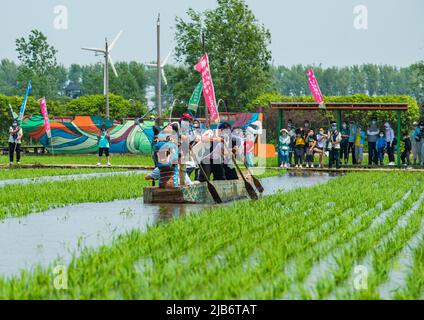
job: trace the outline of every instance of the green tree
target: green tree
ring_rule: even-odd
[[[271,40],[270,32],[262,24],[258,23],[253,13],[243,0],[217,0],[217,9],[200,12],[189,9],[187,13],[189,17],[188,22],[178,16],[176,20],[176,56],[178,61],[184,63],[190,71],[187,81],[193,89],[200,79],[200,75],[192,68],[203,54],[200,38],[201,31],[204,30],[206,37],[206,50],[209,55],[217,99],[224,99],[229,109],[236,111],[244,110],[247,103],[267,88],[270,84],[269,65],[271,58],[271,53],[268,47]]]
[[[6,95],[13,95],[17,94],[17,84],[18,66],[12,61],[7,59],[3,59],[0,63],[0,93]]]
[[[45,96],[49,98],[53,98],[61,95],[67,79],[67,74],[66,69],[58,64],[56,58],[57,50],[47,42],[47,37],[40,31],[36,30],[32,30],[27,39],[23,37],[16,40],[16,50],[21,64],[18,69],[18,80],[24,89],[28,80],[32,80],[33,94],[37,96]]]

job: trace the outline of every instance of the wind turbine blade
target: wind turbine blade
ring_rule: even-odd
[[[83,50],[96,52],[100,52],[105,53],[105,50],[104,49],[94,48],[80,48]]]
[[[165,86],[169,85],[168,84],[164,69],[162,68],[161,67],[161,72],[162,76]]]
[[[157,64],[145,63],[146,66],[151,67],[157,68]]]
[[[164,61],[163,62],[161,66],[162,67],[164,67],[167,63],[174,50],[172,49],[168,54]]]
[[[108,57],[110,65],[116,77],[118,77],[118,74],[115,67],[112,59],[109,53]]]
[[[109,47],[109,53],[112,49],[113,51],[113,49],[116,44],[116,43],[122,34],[123,32],[123,30],[121,30],[112,42],[110,46]]]

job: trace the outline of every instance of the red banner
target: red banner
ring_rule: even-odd
[[[202,75],[203,93],[210,116],[212,120],[216,123],[220,122],[219,118],[219,114],[216,101],[213,83],[209,65],[209,60],[206,52],[204,56],[203,56],[195,67],[195,71],[196,69]]]
[[[307,73],[308,77],[308,81],[309,87],[311,91],[312,95],[317,103],[321,105],[324,104],[324,98],[322,94],[317,81],[313,70],[311,69],[309,69]]]
[[[51,136],[51,129],[49,121],[47,107],[46,103],[46,99],[44,97],[39,100],[39,103],[42,115],[44,119],[44,127],[47,134],[50,139]]]

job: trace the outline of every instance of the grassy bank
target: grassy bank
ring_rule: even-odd
[[[49,155],[41,156],[26,155],[22,155],[21,164],[73,164],[92,165],[96,165],[98,160],[96,155],[61,155],[53,156]],[[153,162],[150,156],[138,155],[122,155],[115,154],[111,155],[111,165],[137,165],[152,166]],[[8,156],[0,156],[0,164],[8,164],[9,160]],[[103,156],[103,164],[107,163]]]

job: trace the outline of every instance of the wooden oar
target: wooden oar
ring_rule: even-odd
[[[244,182],[245,186],[246,189],[249,195],[252,200],[258,200],[259,198],[253,186],[248,182],[243,173],[239,167],[236,161],[234,154],[232,154],[232,158],[233,162]]]
[[[209,191],[211,195],[215,202],[219,204],[223,203],[223,202],[220,196],[215,187],[210,181],[205,172],[201,164],[201,163],[198,162],[197,158],[192,150],[191,149],[191,154],[195,162],[198,166],[202,173],[205,178],[207,185]]]
[[[255,177],[249,168],[246,164],[247,163],[244,163],[246,168],[254,183],[257,190],[262,194],[264,192],[264,188],[262,184],[259,179]]]

